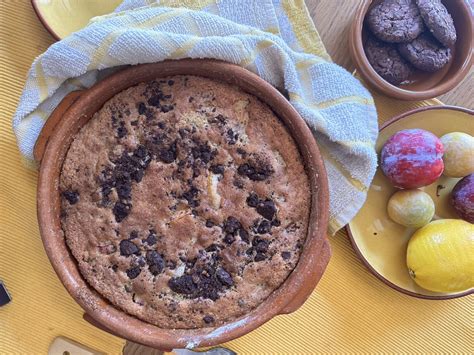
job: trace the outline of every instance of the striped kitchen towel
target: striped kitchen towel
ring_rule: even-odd
[[[34,61],[28,75],[23,93],[13,120],[13,125],[21,154],[30,162],[33,158],[33,148],[40,131],[51,112],[68,92],[91,86],[112,68],[124,65],[157,62],[167,59],[194,58],[213,58],[237,64],[257,74],[277,88],[287,91],[291,102],[311,128],[322,152],[328,174],[330,190],[330,233],[334,233],[353,218],[366,199],[367,190],[375,172],[377,161],[374,145],[378,134],[377,115],[371,95],[349,72],[331,62],[320,41],[302,0],[125,0],[113,14],[93,18],[87,27],[54,44]]]

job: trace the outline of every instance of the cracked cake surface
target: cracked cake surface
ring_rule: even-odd
[[[78,263],[81,273],[90,285],[115,306],[132,315],[163,328],[193,328],[217,326],[246,314],[256,307],[281,285],[297,264],[307,233],[311,198],[308,178],[297,146],[284,126],[267,105],[237,88],[221,82],[194,76],[173,76],[139,84],[116,95],[105,104],[76,135],[66,155],[60,176],[61,206],[61,222],[67,244]]]

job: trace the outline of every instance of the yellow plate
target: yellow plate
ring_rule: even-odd
[[[61,39],[76,31],[80,30],[86,26],[91,18],[113,12],[116,7],[123,1],[121,0],[31,0],[34,9],[41,22],[54,38]]]
[[[459,297],[472,293],[472,290],[456,293],[436,293],[421,288],[410,278],[406,265],[406,250],[408,241],[415,230],[398,225],[389,218],[386,209],[389,198],[396,190],[390,183],[379,168],[369,190],[367,200],[363,207],[347,228],[353,247],[369,270],[385,283],[401,292],[417,297],[429,299],[445,299]],[[379,153],[384,143],[396,132],[404,129],[419,128],[429,131],[440,137],[447,133],[457,131],[467,133],[474,136],[474,111],[461,108],[446,106],[431,106],[410,111],[389,121],[381,128],[380,133],[376,146],[377,153]],[[449,196],[452,189],[459,179],[443,176],[434,183],[421,189],[432,197],[436,207],[435,218],[459,218],[449,204]]]

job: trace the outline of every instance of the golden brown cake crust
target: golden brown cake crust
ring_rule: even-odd
[[[107,102],[82,129],[72,142],[63,165],[60,182],[62,194],[62,225],[67,243],[78,263],[82,275],[95,289],[117,307],[143,320],[164,328],[193,328],[220,325],[247,313],[264,301],[287,277],[297,263],[307,232],[310,203],[309,181],[296,145],[282,124],[267,106],[254,97],[232,86],[205,78],[189,76],[176,76],[140,84],[120,93]]]

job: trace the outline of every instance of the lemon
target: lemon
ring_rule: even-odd
[[[407,256],[407,265],[411,276],[419,286],[431,291],[447,293],[463,291],[474,287],[474,224],[462,220],[450,219],[444,219],[431,222],[415,232],[408,243]]]

